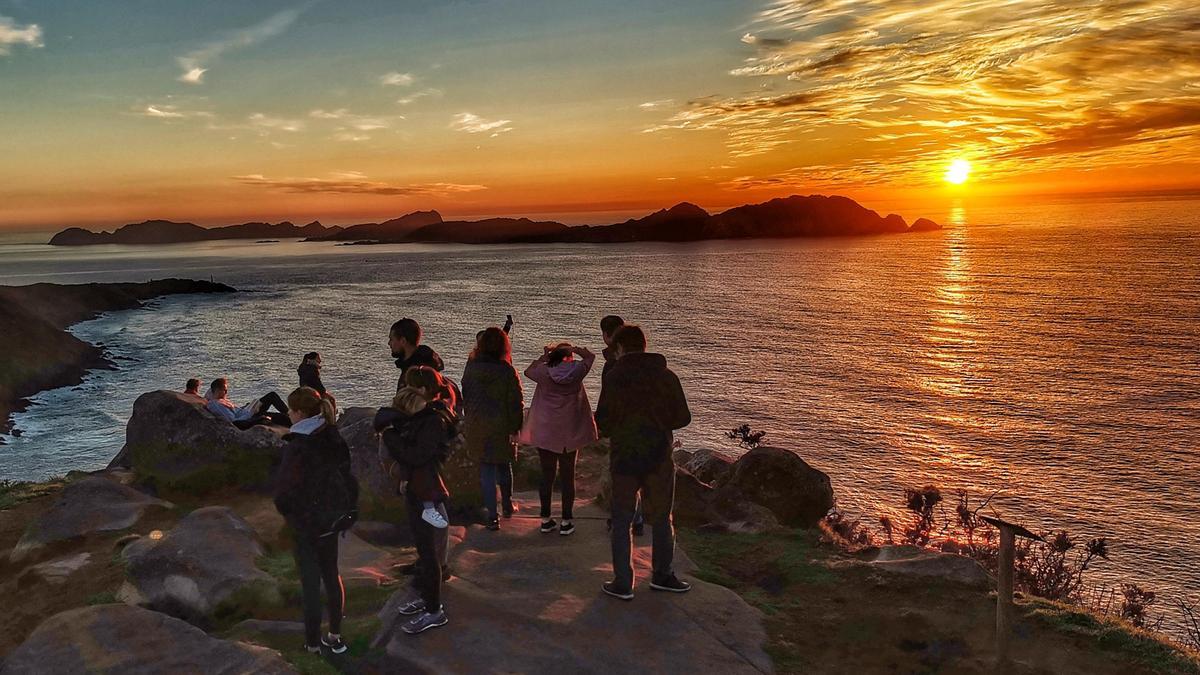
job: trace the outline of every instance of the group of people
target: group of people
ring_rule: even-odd
[[[445,376],[442,358],[423,342],[419,322],[405,317],[391,325],[387,342],[400,374],[392,404],[379,410],[373,423],[380,436],[380,462],[404,497],[417,555],[411,597],[399,607],[405,633],[414,634],[447,624],[440,587],[449,577],[447,563],[450,494],[440,470],[451,453],[463,452],[478,464],[487,530],[494,530],[514,514],[512,466],[520,443],[536,447],[541,467],[540,500],[541,533],[574,534],[575,469],[579,451],[601,438],[610,439],[612,579],[602,584],[603,593],[624,600],[633,600],[632,535],[641,533],[643,518],[652,527],[652,590],[682,593],[691,587],[673,573],[674,532],[671,518],[674,494],[673,432],[691,423],[683,388],[661,354],[648,353],[645,332],[610,315],[600,322],[604,342],[601,392],[594,413],[583,385],[598,356],[585,347],[562,342],[547,345],[523,373],[536,386],[529,409],[524,409],[521,381],[512,363],[511,320],[479,332],[459,384]],[[208,410],[242,428],[267,422],[289,426],[274,501],[296,537],[295,555],[302,585],[307,650],[315,653],[325,648],[339,654],[347,649],[339,631],[346,596],[337,569],[338,537],[356,518],[357,485],[351,471],[350,450],[336,428],[336,403],[320,380],[321,355],[308,353],[298,370],[301,385],[283,401],[274,391],[243,407],[228,401],[228,380],[215,379],[204,397]],[[552,493],[556,478],[562,487],[559,520],[552,518]],[[330,630],[322,636],[320,594],[324,586]],[[188,381],[188,393],[199,396],[200,382]]]

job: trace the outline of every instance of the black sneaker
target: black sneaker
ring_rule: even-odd
[[[498,518],[493,518],[487,522],[485,526],[487,530],[494,531],[500,530],[500,526]]]
[[[644,523],[637,523],[633,525],[632,530],[634,536],[640,537],[644,535]]]
[[[540,533],[550,533],[554,531],[558,526],[556,521],[552,519],[544,520],[543,521],[540,527]]]
[[[405,616],[414,616],[421,613],[425,610],[425,601],[419,597],[401,605],[398,609],[398,614]]]
[[[625,590],[618,587],[615,581],[609,581],[602,584],[602,591],[606,594],[625,601],[631,601],[634,597],[632,590]]]
[[[559,528],[559,534],[564,536],[571,535],[575,531],[575,527],[572,521],[564,521]]]
[[[650,584],[651,590],[679,593],[684,593],[691,590],[691,584],[680,580],[673,574],[665,576],[653,577]]]
[[[402,630],[409,635],[415,635],[430,629],[446,625],[448,621],[445,612],[440,608],[433,612],[423,612],[407,622],[402,626]]]
[[[342,639],[340,635],[335,635],[330,633],[321,639],[321,644],[330,649],[331,652],[335,654],[341,654],[347,651],[347,646]]]

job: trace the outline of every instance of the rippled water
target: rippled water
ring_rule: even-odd
[[[48,392],[15,421],[24,434],[0,448],[0,477],[34,478],[103,466],[119,448],[133,399],[147,389],[181,386],[185,378],[230,375],[235,400],[293,387],[300,354],[313,349],[325,354],[325,380],[344,405],[380,404],[393,392],[396,373],[384,343],[389,324],[401,316],[417,317],[457,378],[476,330],[513,313],[516,360],[527,363],[547,340],[568,339],[598,347],[598,319],[611,311],[647,326],[654,350],[664,352],[686,386],[696,421],[682,435],[689,446],[721,446],[723,430],[745,421],[768,432],[768,442],[793,449],[831,476],[840,503],[866,515],[897,510],[903,487],[931,483],[996,497],[1001,514],[1034,527],[1113,537],[1113,561],[1099,572],[1103,581],[1135,580],[1163,593],[1188,592],[1200,584],[1200,510],[1195,461],[1200,442],[1200,201],[1066,204],[986,211],[955,209],[944,215],[946,231],[911,235],[819,240],[608,245],[338,247],[292,242],[259,245],[223,242],[155,248],[111,247],[59,251],[39,246],[0,246],[0,284],[133,280],[167,276],[214,278],[247,291],[234,296],[166,298],[146,310],[114,314],[76,327],[80,338],[105,343],[121,360],[121,370],[94,374],[79,389]],[[598,375],[588,381],[594,401]]]

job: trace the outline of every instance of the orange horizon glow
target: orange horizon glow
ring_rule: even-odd
[[[1184,0],[1145,0],[1119,7],[1097,0],[1021,1],[1000,10],[944,0],[761,0],[751,9],[714,0],[600,11],[582,0],[543,5],[407,8],[371,0],[351,12],[323,3],[280,3],[197,7],[182,30],[177,8],[145,12],[138,25],[161,38],[139,43],[127,31],[119,12],[72,13],[51,4],[0,9],[0,229],[107,228],[157,218],[217,225],[262,220],[345,224],[386,220],[415,210],[438,209],[447,219],[526,215],[574,223],[622,220],[688,201],[712,211],[794,194],[842,194],[872,208],[897,202],[912,204],[908,219],[944,211],[953,200],[1200,190],[1200,96],[1193,86],[1200,62],[1200,7]]]

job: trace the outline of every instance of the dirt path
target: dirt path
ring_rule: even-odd
[[[535,494],[520,495],[521,515],[505,522],[499,533],[472,526],[451,553],[451,565],[456,578],[445,586],[444,604],[451,623],[413,638],[396,629],[387,640],[383,666],[406,672],[416,669],[442,673],[495,672],[550,673],[673,672],[773,673],[770,659],[762,649],[766,638],[760,614],[729,589],[692,578],[693,564],[680,549],[676,555],[676,572],[694,586],[686,595],[654,592],[649,589],[649,534],[636,540],[635,559],[637,584],[635,600],[627,603],[601,594],[600,585],[611,577],[611,556],[604,511],[590,504],[578,508],[575,535],[540,534]]]

